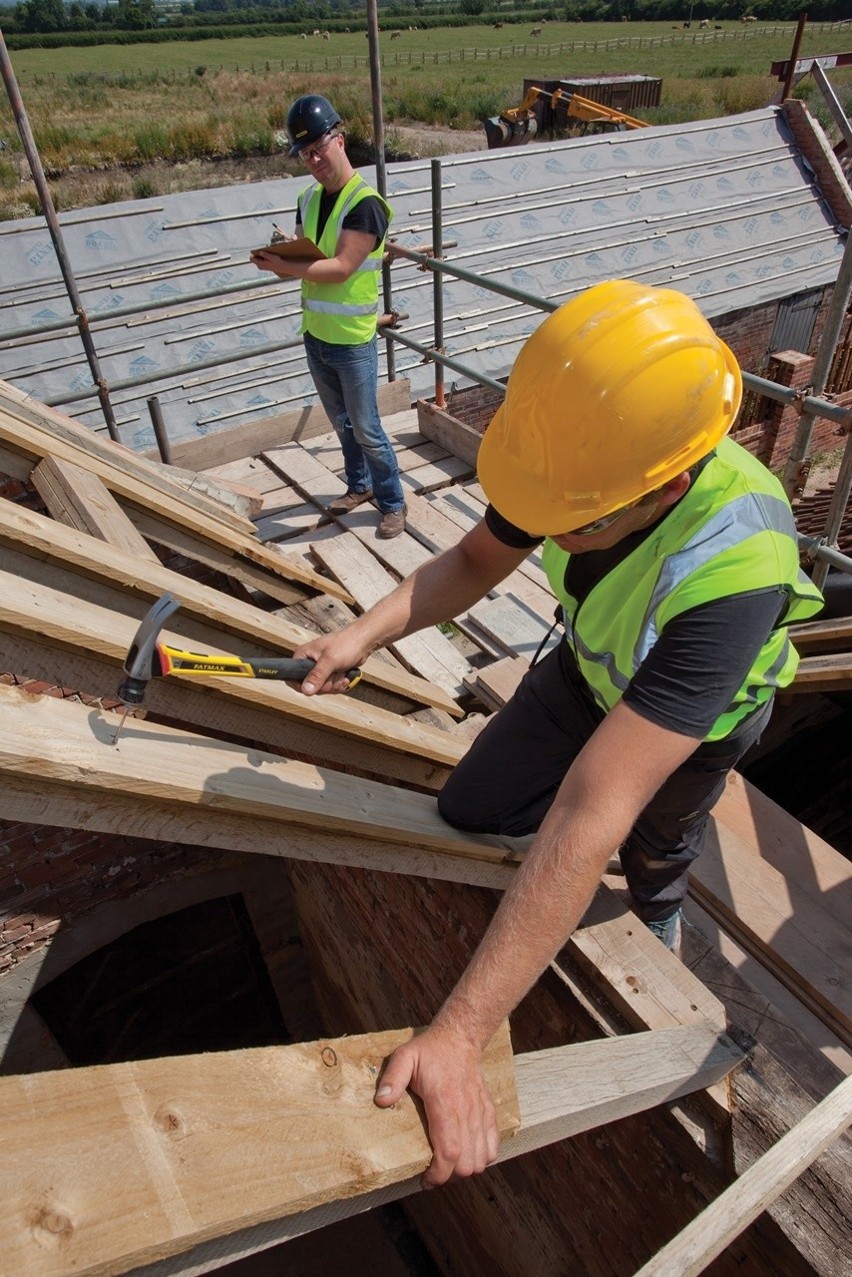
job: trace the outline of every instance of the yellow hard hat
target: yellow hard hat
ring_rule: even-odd
[[[742,396],[742,379],[734,354],[714,332],[693,301],[680,292],[615,279],[590,288],[549,315],[522,347],[509,378],[505,400],[488,426],[479,451],[478,476],[488,498],[503,516],[532,535],[557,535],[571,531],[634,502],[691,467],[722,439],[734,422]]]

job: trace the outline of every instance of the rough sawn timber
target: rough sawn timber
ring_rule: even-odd
[[[144,1264],[148,1274],[201,1272],[262,1247],[414,1191],[432,1154],[418,1109],[408,1095],[390,1110],[378,1110],[372,1101],[382,1062],[411,1030],[307,1044],[173,1058],[0,1079],[0,1121],[22,1153],[0,1168],[0,1219],[11,1269],[36,1277],[111,1277]],[[740,1048],[703,1025],[532,1052],[513,1061],[506,1024],[486,1052],[485,1073],[497,1108],[501,1162],[670,1100],[723,1077],[743,1059]]]
[[[127,554],[107,544],[10,502],[3,502],[0,523],[0,545],[54,565],[66,574],[68,594],[79,592],[85,597],[88,581],[123,589],[130,599],[145,599],[144,611],[166,591],[181,600],[181,615],[217,625],[244,649],[249,645],[260,654],[289,654],[313,636],[312,631],[288,621],[284,616],[268,613],[160,565]],[[408,700],[444,709],[458,717],[462,712],[451,698],[416,676],[368,658],[363,667],[363,679]]]

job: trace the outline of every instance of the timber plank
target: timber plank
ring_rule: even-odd
[[[736,1061],[736,1053],[715,1042],[703,1028],[584,1043],[546,1051],[530,1052],[514,1057],[522,1129],[502,1144],[497,1158],[501,1162],[550,1140],[570,1138],[606,1121],[628,1116],[675,1093],[685,1094],[691,1085],[683,1076],[692,1066],[694,1086],[708,1085]],[[259,1228],[242,1230],[223,1243],[203,1245],[173,1262],[153,1265],[137,1271],[133,1277],[199,1277],[213,1268],[363,1211],[417,1192],[419,1183],[412,1180],[358,1197],[347,1199]]]
[[[20,1231],[23,1260],[34,1254],[44,1267],[16,1267],[37,1277],[70,1277],[71,1273],[97,1277],[125,1271],[131,1261],[138,1277],[200,1274],[279,1242],[417,1191],[415,1150],[428,1161],[430,1149],[409,1098],[392,1110],[378,1110],[371,1104],[379,1049],[389,1052],[406,1031],[284,1048],[277,1047],[8,1079],[0,1098],[18,1122],[47,1092],[43,1108],[56,1113],[60,1102],[50,1080],[61,1077],[59,1091],[68,1096],[58,1122],[73,1154],[63,1159],[86,1173],[79,1190],[125,1157],[132,1159],[131,1181],[99,1201],[71,1235],[61,1268],[53,1255],[39,1254],[29,1226]],[[491,1043],[485,1075],[494,1090],[501,1132],[521,1129],[501,1142],[500,1161],[652,1107],[719,1080],[743,1058],[734,1044],[701,1025],[669,1031],[584,1043],[515,1057],[516,1087],[507,1085],[506,1035]],[[327,1201],[276,1218],[270,1212],[272,1195],[294,1181],[281,1165],[280,1147],[294,1142],[295,1119],[303,1119],[306,1143],[292,1171],[302,1168],[305,1182],[294,1184],[294,1193],[323,1192]],[[119,1217],[122,1204],[128,1213],[128,1231],[143,1247],[161,1246],[163,1257],[143,1267],[124,1253],[100,1258],[101,1269],[86,1264],[93,1247],[121,1233],[102,1224]],[[31,1141],[8,1215],[47,1179]],[[315,1148],[332,1123],[344,1127],[341,1157],[314,1169]],[[213,1156],[235,1125],[242,1136],[224,1151],[223,1161],[234,1172],[223,1180]],[[98,1113],[97,1098],[121,1093],[121,1103]],[[156,1225],[144,1233],[142,1204],[147,1200]],[[282,1127],[268,1112],[267,1087],[274,1095],[273,1113],[291,1121]],[[221,1217],[242,1213],[222,1240]],[[105,1133],[118,1130],[120,1148],[105,1147]],[[189,1228],[204,1229],[211,1240],[188,1240]],[[349,1195],[340,1187],[348,1152]],[[210,1061],[196,1082],[191,1066]],[[299,1062],[295,1085],[289,1084],[293,1059]],[[216,1183],[220,1204],[214,1207],[210,1183]],[[89,1153],[94,1147],[103,1152],[102,1166]],[[87,1095],[83,1072],[95,1075]],[[406,1154],[413,1162],[407,1176],[402,1166]],[[335,1088],[328,1086],[328,1070],[335,1070]],[[161,1190],[154,1201],[149,1194],[152,1182]],[[286,1081],[280,1059],[288,1053]],[[50,1203],[61,1195],[49,1185]],[[208,1114],[219,1113],[221,1130]],[[262,1151],[267,1164],[254,1167]],[[238,1080],[246,1067],[247,1085]]]
[[[504,657],[490,665],[476,671],[471,690],[485,697],[493,709],[498,709],[508,701],[515,692],[524,675],[529,668],[529,662],[513,655]]]
[[[424,400],[417,400],[418,424],[423,435],[445,447],[448,451],[467,462],[471,467],[475,467],[482,435],[437,406]]]
[[[336,497],[341,495],[345,488],[340,479],[319,460],[299,444],[291,443],[262,454],[265,462],[322,511]]]
[[[48,456],[38,463],[32,471],[31,480],[53,518],[61,522],[133,554],[158,562],[157,557],[98,477],[74,463]]]
[[[294,440],[300,441],[328,434],[329,420],[319,404],[292,410],[255,422],[242,423],[175,446],[172,450],[175,462],[197,470],[204,470],[253,455]],[[410,382],[403,377],[379,386],[377,393],[379,409],[383,416],[410,410]]]
[[[473,523],[463,518],[454,519],[444,512],[444,501],[448,503],[452,498],[448,494],[442,502],[434,499],[414,498],[409,499],[406,523],[409,531],[433,551],[440,552],[455,546]],[[552,624],[555,601],[544,576],[533,562],[525,560],[518,568],[497,585],[492,593],[499,595],[512,594],[522,601],[525,608],[547,622],[547,629]],[[486,605],[482,603],[473,607],[468,615],[474,624],[479,624],[475,609]],[[487,627],[480,624],[482,632],[493,639],[495,637]],[[498,640],[504,651],[507,645]],[[510,645],[509,650],[516,650]]]
[[[799,653],[818,653],[849,649],[852,645],[852,617],[835,617],[800,624],[789,627],[789,635]]]
[[[792,909],[790,887],[782,874],[765,862],[759,861],[740,846],[741,840],[727,829],[723,838],[715,822],[711,822],[703,852],[690,869],[690,892],[712,916],[723,921],[730,933],[762,962],[847,1044],[852,1046],[852,988],[849,981],[852,968],[852,941],[847,923],[839,923],[816,900],[804,894],[798,896]]]
[[[8,446],[38,460],[48,456],[78,464],[97,475],[116,497],[129,500],[145,500],[155,508],[166,509],[173,504],[175,517],[194,518],[204,525],[218,526],[250,536],[252,531],[249,521],[203,493],[192,493],[168,475],[164,468],[109,440],[104,440],[58,411],[29,398],[8,383],[0,381],[0,439]]]
[[[443,461],[450,456],[447,452],[437,444],[424,440],[420,443],[406,446],[401,446],[395,437],[389,436],[395,447],[395,453],[398,467],[402,473],[413,470],[427,463]]]
[[[846,857],[791,815],[737,772],[729,773],[726,788],[714,810],[715,817],[743,841],[743,849],[767,862],[783,876],[789,885],[791,911],[795,912],[797,895],[804,893],[816,901],[840,922],[846,924],[852,919],[852,865]]]
[[[386,567],[402,579],[406,578],[434,556],[423,544],[406,531],[394,538],[386,540],[378,537],[375,512],[366,507],[342,516],[336,516],[336,522],[353,534]],[[492,656],[502,655],[502,648],[490,641],[471,621],[470,612],[451,619],[454,625],[483,651]]]
[[[378,1109],[372,1099],[384,1059],[413,1033],[409,1029],[302,1044],[141,1061],[0,1079],[0,1111],[5,1137],[27,1146],[26,1165],[6,1160],[0,1170],[0,1209],[7,1271],[40,1277],[66,1272],[106,1277],[170,1256],[210,1239],[418,1176],[428,1166],[432,1152],[417,1105],[408,1095],[390,1109]],[[494,1100],[501,1137],[510,1137],[520,1123],[507,1024],[486,1050],[484,1068]]]
[[[256,520],[255,524],[258,536],[262,543],[279,542],[298,534],[315,530],[325,517],[320,509],[312,503],[305,503],[300,499],[291,506],[280,508],[265,512]]]
[[[174,678],[150,682],[145,699],[145,714],[154,721],[179,722],[204,735],[254,743],[271,752],[387,782],[413,785],[423,792],[436,792],[449,776],[450,765],[427,760],[415,752],[405,753],[368,738],[369,725],[378,726],[373,708],[363,705],[351,715],[358,728],[354,734],[337,723],[330,729],[321,718],[291,713],[287,685],[257,683],[244,695],[227,680],[206,681],[202,687],[193,680]],[[88,638],[85,627],[81,627],[79,648],[65,648],[53,634],[47,638],[8,632],[0,615],[0,661],[3,669],[14,670],[17,678],[32,679],[49,686],[69,688],[92,697],[112,700],[120,680],[118,651],[105,657]],[[412,741],[412,728],[423,723],[414,715],[400,731],[400,740]],[[105,636],[92,635],[101,645]]]
[[[300,827],[441,851],[499,864],[518,855],[516,840],[490,835],[461,836],[441,820],[432,798],[311,766],[136,719],[126,722],[118,749],[113,744],[118,715],[105,716],[72,703],[0,686],[0,772],[12,778],[84,787],[93,793],[119,791],[127,807],[131,794],[139,804],[145,797],[172,805],[208,808],[211,813],[241,815],[247,824],[265,818]],[[452,737],[435,732],[451,744]],[[6,796],[0,791],[0,811]],[[266,853],[266,844],[255,849]]]
[[[294,602],[304,597],[304,591],[294,584],[283,575],[279,577],[249,562],[243,561],[224,550],[198,538],[145,511],[130,509],[128,513],[131,520],[146,539],[222,573],[249,589],[263,593],[283,603]],[[293,563],[294,575],[299,566]],[[335,583],[331,583],[333,589],[339,589]]]
[[[71,571],[127,589],[151,603],[168,590],[181,600],[182,607],[206,621],[212,621],[237,638],[241,644],[255,642],[287,656],[310,637],[310,631],[292,624],[282,617],[267,613],[159,565],[138,561],[108,545],[56,523],[9,501],[3,505],[3,517],[0,521],[0,544],[54,562]],[[434,705],[458,716],[460,712],[453,699],[406,672],[394,671],[369,659],[362,668],[364,678],[416,702]]]
[[[483,600],[470,609],[469,616],[485,633],[508,653],[532,661],[544,641],[543,655],[560,641],[560,635],[551,632],[553,623],[552,616],[548,621],[512,594],[501,594],[498,598]]]
[[[431,502],[435,508],[460,527],[467,530],[480,522],[485,517],[486,506],[474,498],[470,490],[470,485],[459,484],[431,496]],[[541,550],[534,546],[517,571],[526,576],[552,598],[547,577],[541,566]]]
[[[250,487],[262,495],[271,492],[280,487],[280,477],[261,460],[253,457],[242,458],[201,472],[209,477]]]
[[[434,504],[422,497],[414,495],[407,500],[408,511],[406,517],[406,525],[409,531],[429,549],[439,553],[456,545],[462,538],[463,533],[460,528],[434,508]]]
[[[788,687],[787,691],[812,692],[849,691],[852,687],[852,652],[835,652],[819,655],[807,656],[801,660],[792,684]]]
[[[697,1277],[753,1221],[764,1211],[772,1207],[783,1192],[798,1181],[816,1159],[830,1148],[852,1122],[852,1078],[847,1078],[745,1169],[736,1181],[727,1188],[684,1229],[638,1271],[635,1277]],[[843,1265],[848,1260],[829,1245],[820,1256],[808,1255],[817,1272],[824,1274],[848,1271]],[[820,1176],[808,1195],[802,1194],[799,1184],[794,1191],[801,1211],[819,1208],[825,1193],[825,1176]],[[796,1236],[802,1236],[794,1216],[786,1228]],[[849,1157],[845,1168],[848,1182]]]
[[[470,465],[456,457],[448,455],[444,458],[409,469],[401,471],[401,479],[404,485],[419,493],[430,492],[446,486],[472,474]]]
[[[326,588],[320,578],[302,564],[277,557],[270,549],[256,543],[253,523],[207,498],[195,497],[179,484],[163,480],[157,470],[134,454],[115,447],[115,460],[101,455],[106,446],[98,440],[98,448],[89,453],[90,432],[67,419],[67,430],[61,414],[51,414],[49,426],[27,406],[15,405],[15,413],[26,411],[28,416],[21,418],[3,406],[2,393],[5,383],[0,383],[0,440],[40,460],[46,456],[80,464],[100,478],[147,538],[146,521],[150,519],[160,530],[158,538],[163,545],[171,546],[165,536],[200,544],[195,557],[225,552],[239,562],[244,558],[269,571],[274,578],[283,576],[315,589]],[[216,507],[212,514],[207,506]]]

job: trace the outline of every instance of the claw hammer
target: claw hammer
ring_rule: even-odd
[[[128,651],[123,668],[125,677],[116,692],[124,710],[113,741],[115,747],[125,722],[128,709],[142,705],[150,678],[171,675],[193,676],[214,674],[229,677],[255,678],[301,682],[315,666],[311,659],[252,657],[198,653],[172,647],[159,641],[159,635],[166,622],[181,606],[181,602],[167,591],[154,603],[142,620]],[[350,689],[360,680],[362,670],[354,668],[346,672]]]

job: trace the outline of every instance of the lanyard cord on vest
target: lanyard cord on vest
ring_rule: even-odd
[[[530,663],[530,668],[536,665],[544,649],[557,627],[563,620],[563,611],[561,605],[557,605],[554,614],[554,619],[547,632],[538,647]]]

